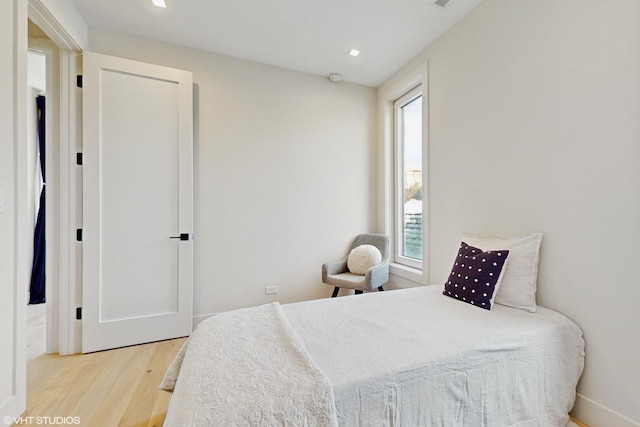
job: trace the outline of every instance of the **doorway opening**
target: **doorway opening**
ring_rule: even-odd
[[[52,43],[40,28],[29,21],[28,29],[29,37],[29,48],[27,58],[27,162],[28,211],[29,220],[28,247],[28,258],[31,262],[31,272],[28,292],[29,294],[27,312],[27,355],[28,361],[47,352],[47,307],[46,301],[47,269],[46,254],[46,161],[47,117],[46,104],[47,82],[47,51]]]

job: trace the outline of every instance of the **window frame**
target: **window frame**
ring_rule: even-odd
[[[425,246],[425,218],[426,218],[424,206],[424,182],[426,174],[424,156],[425,145],[424,130],[424,115],[425,99],[421,83],[398,98],[393,103],[393,134],[394,162],[393,186],[395,195],[394,199],[394,262],[403,266],[423,271],[423,261],[426,253]],[[419,98],[421,98],[423,113],[421,122],[422,126],[422,149],[423,153],[421,162],[422,178],[423,203],[422,230],[422,259],[418,260],[403,255],[404,245],[404,160],[403,122],[401,120],[402,108]]]

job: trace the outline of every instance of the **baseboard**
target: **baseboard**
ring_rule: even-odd
[[[215,315],[219,313],[212,313],[214,314],[210,314],[193,316],[193,329],[195,330],[196,327],[201,323],[208,318],[215,316]]]
[[[26,409],[26,395],[23,402],[17,395],[12,395],[4,401],[0,403],[0,413],[3,417],[3,426],[11,426],[14,422],[19,423],[21,415]]]
[[[573,417],[587,424],[591,427],[607,427],[611,426],[622,427],[640,427],[640,423],[632,420],[609,409],[578,393],[576,399],[574,407],[571,413]]]

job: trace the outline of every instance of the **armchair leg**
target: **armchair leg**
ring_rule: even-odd
[[[332,298],[338,297],[337,296],[340,288],[339,287],[335,287],[332,294]]]
[[[379,292],[384,291],[383,286],[379,286],[378,289]]]

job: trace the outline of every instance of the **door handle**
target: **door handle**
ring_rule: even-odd
[[[171,236],[168,238],[173,239],[179,239],[182,241],[188,241],[189,239],[189,234],[187,233],[182,233],[178,236]]]

